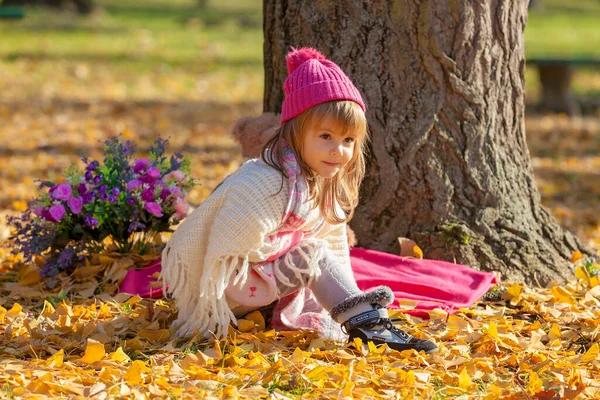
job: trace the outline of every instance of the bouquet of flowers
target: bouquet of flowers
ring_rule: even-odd
[[[106,143],[103,163],[82,158],[86,166],[84,172],[73,165],[67,170],[64,183],[42,182],[40,186],[41,196],[33,201],[22,215],[11,218],[8,223],[15,229],[11,239],[15,253],[22,252],[26,261],[32,261],[37,256],[43,256],[42,276],[54,276],[63,271],[69,273],[85,262],[85,257],[106,250],[111,243],[122,253],[136,252],[143,255],[159,233],[169,231],[170,227],[186,217],[190,205],[185,200],[186,191],[195,184],[190,177],[190,160],[177,153],[168,158],[164,154],[168,141],[159,138],[149,149],[150,158],[135,158],[136,147],[129,141],[122,143],[118,137],[111,137]]]

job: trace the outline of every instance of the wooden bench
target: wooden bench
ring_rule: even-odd
[[[539,72],[540,81],[542,88],[542,98],[541,107],[546,110],[571,115],[576,115],[581,112],[571,93],[571,83],[573,74],[575,67],[586,66],[590,66],[595,67],[600,66],[600,59],[596,58],[534,58],[527,60],[527,64],[537,67]]]
[[[21,19],[25,16],[24,9],[21,7],[7,7],[9,6],[4,7],[0,6],[0,19]]]

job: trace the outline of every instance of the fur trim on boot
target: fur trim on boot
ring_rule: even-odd
[[[393,302],[394,298],[394,295],[390,288],[386,286],[379,286],[366,292],[362,292],[351,296],[334,306],[330,313],[332,318],[337,321],[337,317],[341,314],[361,304],[379,304],[384,307]]]

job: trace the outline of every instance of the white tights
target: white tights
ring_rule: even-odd
[[[321,272],[320,276],[308,282],[307,274],[302,274],[300,277],[281,263],[279,267],[281,271],[293,286],[289,286],[285,283],[277,279],[277,284],[280,299],[281,298],[293,293],[303,287],[308,287],[325,310],[330,311],[337,305],[351,296],[362,292],[358,287],[354,278],[350,265],[342,265],[332,252],[327,248],[323,250],[323,255],[318,262]],[[300,269],[307,269],[308,266],[305,259],[297,252],[291,252],[294,266]]]

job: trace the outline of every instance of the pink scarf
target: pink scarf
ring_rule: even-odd
[[[321,256],[322,246],[316,245],[314,239],[303,240],[305,236],[309,236],[323,227],[325,221],[321,219],[315,227],[307,229],[307,218],[312,208],[308,186],[292,149],[286,142],[282,141],[283,156],[281,161],[283,170],[287,176],[288,190],[288,200],[278,233],[269,237],[270,242],[277,243],[278,251],[263,263],[253,264],[246,280],[241,287],[234,283],[233,276],[225,292],[235,314],[239,315],[253,308],[268,305],[277,299],[277,279],[285,285],[291,286],[290,280],[279,270],[278,265],[283,262],[290,269],[291,261],[286,258],[287,254],[297,246],[301,244],[312,249],[310,256],[312,262],[308,269],[310,279],[318,277],[320,271],[316,265]]]

